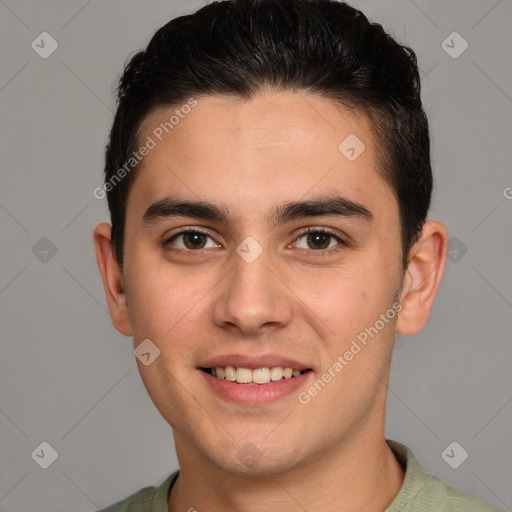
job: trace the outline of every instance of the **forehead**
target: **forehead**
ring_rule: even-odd
[[[255,199],[261,210],[286,199],[291,200],[319,194],[342,194],[356,201],[366,200],[372,203],[374,208],[396,208],[394,195],[381,176],[370,121],[361,113],[315,95],[290,92],[259,94],[250,100],[223,96],[197,96],[195,108],[180,110],[180,105],[156,109],[141,124],[139,141],[145,141],[150,136],[156,145],[143,160],[131,192],[152,202],[169,194],[195,199],[212,198],[235,209],[240,209],[240,204],[252,205],[252,213],[256,212]]]
[[[249,100],[223,95],[203,95],[195,98],[197,105],[192,109],[183,110],[180,117],[172,114],[183,109],[187,104],[159,108],[146,117],[140,128],[140,136],[153,135],[160,139],[158,131],[167,128],[168,133],[162,133],[163,139],[172,138],[175,144],[175,151],[179,152],[180,148],[188,152],[193,149],[199,151],[198,156],[214,151],[217,160],[229,152],[231,159],[237,153],[246,156],[250,148],[262,156],[269,153],[281,154],[288,149],[290,159],[299,159],[303,153],[318,153],[324,149],[337,159],[340,155],[338,144],[348,135],[358,135],[371,154],[374,146],[369,120],[360,112],[316,95],[290,92],[269,92],[264,94],[259,94]],[[315,147],[309,145],[314,139]],[[229,146],[225,145],[229,137]],[[219,148],[219,142],[225,143]],[[171,119],[173,126],[168,126]]]

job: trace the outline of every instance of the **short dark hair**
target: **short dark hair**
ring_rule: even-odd
[[[157,108],[185,103],[194,95],[223,94],[248,99],[265,90],[296,91],[315,94],[363,112],[371,122],[383,177],[396,194],[401,221],[402,262],[406,267],[409,250],[418,238],[430,207],[432,188],[429,128],[420,95],[420,80],[415,52],[400,44],[377,23],[370,23],[364,14],[344,3],[334,0],[228,0],[208,4],[193,14],[173,19],[156,32],[145,50],[135,54],[127,64],[119,83],[117,109],[106,151],[105,179],[107,184],[126,163],[140,143],[138,133],[144,119]],[[112,224],[112,245],[118,262],[122,269],[127,196],[137,168],[106,191]]]

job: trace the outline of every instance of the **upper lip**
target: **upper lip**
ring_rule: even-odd
[[[303,370],[310,369],[309,366],[293,359],[274,354],[246,355],[248,354],[227,354],[212,358],[200,364],[199,368],[210,368],[230,366],[237,367],[241,367],[250,369],[278,367],[289,367],[295,370]]]

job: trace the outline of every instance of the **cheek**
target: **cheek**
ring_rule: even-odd
[[[184,410],[191,409],[186,400],[188,394],[183,391],[190,372],[189,361],[193,360],[194,348],[200,343],[204,342],[201,337],[205,320],[208,316],[208,290],[213,286],[208,284],[206,276],[188,275],[184,272],[170,272],[170,265],[133,258],[131,264],[138,271],[132,274],[127,273],[130,313],[133,320],[133,333],[135,346],[148,338],[159,350],[158,356],[147,366],[137,359],[137,363],[142,380],[156,407],[173,427],[176,419],[182,416]]]
[[[320,338],[323,347],[321,360],[324,372],[329,370],[336,375],[335,382],[319,402],[319,406],[325,399],[325,407],[329,406],[329,401],[341,399],[345,403],[360,400],[365,403],[375,394],[380,382],[376,376],[385,374],[393,344],[396,312],[390,309],[393,303],[393,285],[390,273],[380,266],[373,264],[358,269],[341,267],[332,272],[330,276],[312,279],[306,278],[302,280],[302,289],[297,292],[298,296],[305,297],[305,305],[300,314],[303,318],[307,318]],[[390,311],[384,322],[379,318]],[[352,393],[360,397],[357,400],[348,396]],[[339,371],[332,367],[338,361]],[[342,356],[342,368],[339,361]]]
[[[192,323],[197,322],[198,317],[204,317],[208,294],[214,282],[209,274],[198,275],[197,271],[192,272],[178,269],[172,270],[170,265],[161,259],[154,258],[150,262],[149,258],[135,257],[132,261],[132,268],[138,270],[126,276],[129,284],[129,303],[131,316],[134,324],[134,338],[138,341],[145,338],[150,338],[164,352],[167,346],[172,343],[174,349],[181,338],[179,334]]]
[[[384,312],[388,306],[387,295],[389,290],[381,288],[387,284],[378,281],[376,276],[365,269],[349,269],[342,266],[327,273],[304,276],[296,280],[292,289],[304,304],[304,313],[321,321],[329,334],[328,338],[342,340],[354,334],[371,322],[373,323],[380,312]]]

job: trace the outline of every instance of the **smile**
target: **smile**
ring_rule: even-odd
[[[224,367],[218,366],[211,368],[202,368],[203,371],[219,379],[240,384],[253,385],[262,385],[287,379],[297,378],[302,374],[310,371],[309,369],[303,370],[295,370],[290,367],[283,367],[279,366],[271,367],[265,367],[253,369],[241,367],[237,367],[228,365]]]

